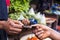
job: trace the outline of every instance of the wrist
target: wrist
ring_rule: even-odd
[[[0,29],[3,29],[3,27],[4,26],[0,25]]]
[[[49,37],[52,38],[53,29],[52,29],[48,27],[47,30],[48,30],[50,34]]]
[[[5,25],[6,21],[0,21],[0,29],[3,29],[4,27],[4,23]]]
[[[56,34],[58,34],[55,30],[51,29],[50,30],[50,38],[53,38],[51,39],[55,40],[55,38],[57,38]]]

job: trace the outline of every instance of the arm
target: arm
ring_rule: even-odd
[[[0,0],[0,25],[1,25],[0,29],[2,29],[6,31],[7,33],[12,34],[17,34],[21,32],[22,31],[22,27],[24,25],[20,22],[18,20],[16,25],[16,21],[11,20],[13,19],[8,19],[8,15],[7,10],[6,0]]]
[[[55,40],[60,40],[60,33],[52,29],[50,29],[51,34],[50,37]]]
[[[2,25],[0,25],[0,29],[2,29]]]
[[[1,21],[6,20],[8,19],[8,15],[7,10],[6,0],[0,0],[0,19]]]
[[[3,29],[3,25],[4,25],[6,21],[0,21],[0,29]]]
[[[54,40],[60,40],[60,33],[46,26],[39,24],[37,24],[33,26],[36,26],[37,29],[34,30],[34,32],[37,36],[38,38],[43,39],[49,37],[53,39]]]
[[[8,16],[6,3],[5,1],[7,0],[0,0],[0,29],[2,29],[3,25],[3,23],[4,25],[6,21],[4,21],[8,19]]]

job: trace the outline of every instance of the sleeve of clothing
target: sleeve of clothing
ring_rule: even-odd
[[[10,6],[10,0],[6,0],[7,7],[8,6]]]
[[[8,19],[8,15],[7,10],[6,0],[0,0],[0,20],[7,20]]]
[[[7,34],[4,30],[0,30],[0,40],[7,40]]]

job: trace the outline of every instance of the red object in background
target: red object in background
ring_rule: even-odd
[[[56,30],[60,30],[60,26],[55,27],[58,29]]]
[[[7,7],[8,6],[10,6],[10,0],[6,0]]]

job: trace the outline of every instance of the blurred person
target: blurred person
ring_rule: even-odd
[[[52,0],[39,0],[38,12],[44,13],[43,12],[43,11],[48,10],[49,10],[52,4],[51,5]]]
[[[0,0],[0,40],[7,40],[7,34],[6,36],[7,33],[11,35],[20,33],[22,31],[22,27],[23,25],[20,21],[9,19],[8,16],[7,7],[6,0]]]
[[[34,9],[35,13],[36,12],[38,11],[39,1],[39,0],[31,0],[30,3],[30,7]]]
[[[54,40],[60,40],[60,33],[52,29],[47,26],[39,24],[36,24],[31,26],[36,26],[36,29],[33,31],[38,38],[40,39],[44,39],[49,37]]]
[[[43,13],[44,10],[49,10],[52,4],[52,0],[33,0],[30,2],[30,6],[34,8],[35,11]]]

